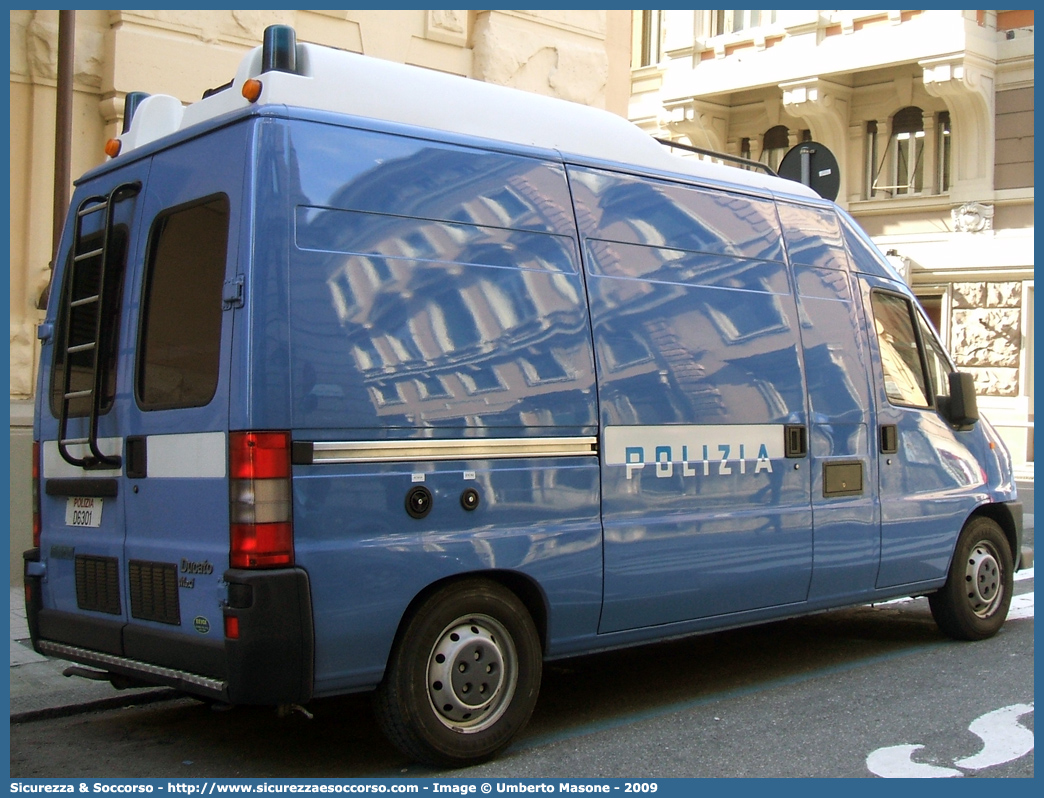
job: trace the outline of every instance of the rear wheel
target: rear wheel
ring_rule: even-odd
[[[448,586],[428,599],[406,623],[392,654],[385,677],[375,694],[375,707],[379,721],[390,740],[408,756],[426,764],[443,767],[459,767],[485,761],[500,752],[526,724],[535,704],[541,680],[542,654],[538,634],[528,611],[514,594],[490,580],[471,580]]]
[[[946,584],[929,598],[932,614],[941,630],[952,638],[964,640],[980,640],[992,636],[1001,628],[1007,615],[1013,591],[1013,557],[1007,540],[998,524],[989,518],[975,517],[968,521],[959,537]]]

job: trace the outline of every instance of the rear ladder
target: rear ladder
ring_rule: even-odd
[[[63,335],[60,344],[65,360],[59,422],[58,449],[63,459],[71,465],[85,469],[120,468],[122,461],[120,455],[106,455],[100,451],[98,441],[98,422],[102,400],[99,344],[103,330],[107,270],[111,249],[115,203],[125,196],[134,196],[141,190],[141,182],[119,184],[108,195],[89,197],[81,202],[76,212],[73,239],[73,255],[66,278],[67,294],[64,302]],[[79,399],[90,399],[87,437],[70,438],[68,429],[72,402]],[[83,221],[95,213],[105,213],[100,246],[84,250]],[[72,391],[72,355],[87,355],[87,387]],[[84,294],[77,296],[77,270],[87,266],[97,258],[97,281],[83,281],[88,287]],[[89,338],[73,344],[73,313],[81,308],[78,329],[90,330]],[[86,445],[90,453],[82,457],[75,457],[67,448],[74,445]]]

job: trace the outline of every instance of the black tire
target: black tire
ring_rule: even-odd
[[[414,760],[435,767],[461,767],[487,761],[505,748],[530,720],[541,682],[542,652],[538,633],[526,608],[514,594],[491,580],[474,579],[449,585],[430,597],[407,621],[396,641],[384,678],[375,693],[375,711],[382,728],[393,744]]]
[[[961,640],[979,640],[994,636],[1006,619],[1013,591],[1013,558],[1008,541],[997,523],[986,517],[974,517],[967,522],[958,539],[946,584],[928,598],[932,614],[940,629],[950,637]]]

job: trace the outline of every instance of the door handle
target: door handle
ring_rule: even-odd
[[[880,450],[882,454],[896,454],[899,448],[898,429],[897,425],[882,425],[880,428]]]
[[[806,456],[808,451],[807,436],[807,431],[805,425],[784,425],[785,447],[785,458],[802,458]]]
[[[147,475],[147,452],[146,437],[142,435],[128,436],[126,440],[126,474],[129,479],[144,479]]]

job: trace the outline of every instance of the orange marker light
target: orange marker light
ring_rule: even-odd
[[[111,158],[115,158],[120,153],[122,145],[121,140],[114,138],[107,140],[104,149],[105,154]]]
[[[249,79],[243,84],[242,95],[251,103],[257,102],[261,94],[263,86],[262,82],[256,79]]]

